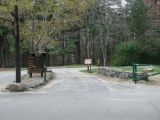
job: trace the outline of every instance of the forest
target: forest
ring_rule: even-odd
[[[98,60],[102,66],[128,66],[134,63],[153,64],[160,64],[160,9],[159,11],[160,4],[158,0],[148,5],[145,0],[75,0],[0,0],[0,67],[15,67],[15,32],[13,12],[15,4],[19,9],[20,38],[20,49],[21,67],[27,67],[27,58],[29,54],[34,54],[38,56],[43,53],[46,53],[48,66],[52,66],[76,64],[84,64],[84,59],[88,58],[93,59],[93,64],[96,65]]]

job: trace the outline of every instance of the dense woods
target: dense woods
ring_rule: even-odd
[[[45,52],[47,53],[47,62],[48,66],[58,65],[79,64],[83,64],[85,58],[92,58],[95,65],[99,59],[102,66],[113,65],[119,66],[124,65],[130,65],[133,63],[139,63],[160,64],[160,21],[159,15],[160,13],[160,9],[158,12],[157,6],[160,7],[158,0],[153,2],[145,0],[126,0],[125,2],[120,0],[0,0],[0,67],[15,67],[15,47],[14,22],[12,13],[15,5],[18,5],[19,9],[20,34],[21,54],[22,67],[26,67],[27,63],[27,56],[30,54],[34,54],[37,56]],[[155,14],[154,9],[157,9]]]

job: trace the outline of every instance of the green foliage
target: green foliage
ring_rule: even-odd
[[[26,41],[22,41],[20,44],[21,50],[20,50],[22,54],[27,52],[28,50],[27,42]]]
[[[160,40],[158,39],[149,39],[151,40],[146,40],[143,46],[142,46],[136,42],[126,42],[128,43],[124,42],[119,44],[116,48],[115,54],[112,60],[112,64],[116,66],[125,66],[132,65],[134,63],[152,64],[160,64]]]
[[[74,38],[71,38],[68,43],[65,49],[65,51],[67,54],[72,53],[73,53],[75,48],[75,44],[78,40]]]
[[[130,29],[134,36],[137,41],[140,37],[144,37],[141,35],[145,35],[144,34],[148,28],[149,27],[149,23],[147,15],[148,9],[144,4],[144,1],[142,0],[135,0],[131,6],[131,10],[129,16],[128,23],[130,27]]]
[[[46,50],[51,56],[52,54],[56,55],[63,54],[61,53],[62,49],[60,47],[56,46],[51,46],[46,49]]]
[[[15,53],[15,38],[11,35],[10,34],[7,36],[7,40],[9,45],[9,51],[11,54]]]
[[[9,32],[10,31],[8,27],[1,25],[0,26],[0,36],[4,37],[5,35],[6,37]]]
[[[146,40],[142,48],[141,49],[141,59],[142,63],[153,64],[160,64],[160,51],[159,53],[160,49],[160,40],[158,37],[157,39],[155,38],[147,40]]]
[[[112,64],[116,66],[125,66],[132,65],[134,63],[139,63],[140,61],[140,49],[137,43],[133,42],[122,42],[124,43],[120,43],[116,48],[115,54],[112,60]]]
[[[61,47],[63,43],[55,45],[51,45],[51,43],[47,48],[47,52],[48,50],[49,54],[60,55],[66,55],[74,52],[75,46],[75,42],[76,40],[74,39],[70,39],[64,44],[68,43],[66,44],[68,45],[63,48]],[[65,41],[60,41],[63,42]]]
[[[13,35],[10,34],[11,32],[10,28],[7,26],[1,25],[0,28],[0,36],[4,41],[2,43],[6,48],[6,46],[9,47],[6,51],[8,51],[10,53],[14,53],[15,51],[15,41]]]

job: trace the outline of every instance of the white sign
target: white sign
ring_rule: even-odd
[[[92,63],[92,59],[85,59],[85,62],[84,60],[85,65],[91,65]]]

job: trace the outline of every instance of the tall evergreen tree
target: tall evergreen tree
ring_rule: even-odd
[[[128,20],[130,28],[130,29],[133,35],[134,39],[139,40],[137,41],[142,42],[145,36],[145,33],[149,27],[149,23],[148,19],[149,20],[147,15],[148,9],[145,5],[143,0],[136,0],[132,2],[131,7],[129,18],[129,22]]]

